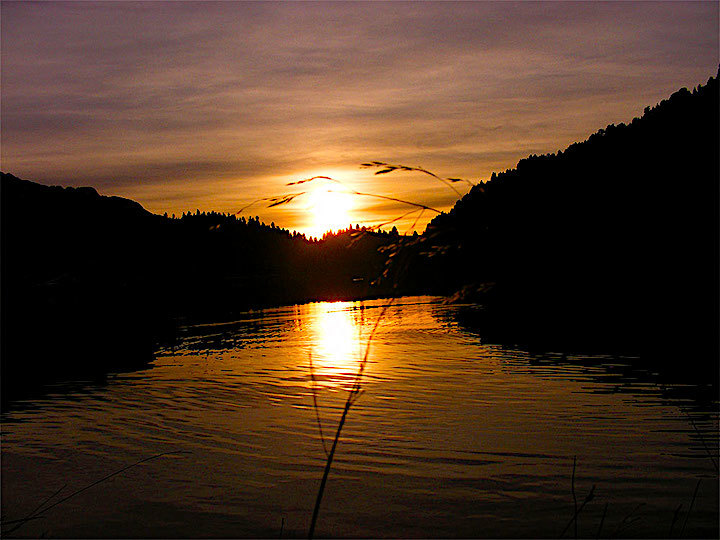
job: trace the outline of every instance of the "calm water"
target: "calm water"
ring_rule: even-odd
[[[684,536],[718,536],[718,479],[708,452],[717,454],[718,404],[705,411],[646,378],[617,376],[631,358],[593,357],[563,359],[557,354],[537,355],[485,343],[452,322],[455,309],[428,298],[405,298],[392,305],[382,318],[373,339],[363,385],[364,392],[348,416],[323,501],[316,534],[325,536],[460,537],[558,537],[574,513],[571,484],[573,456],[577,456],[576,495],[580,505],[594,484],[595,496],[580,513],[579,535],[595,537],[606,507],[602,536],[668,536],[675,509],[682,503],[673,535],[679,535],[699,479],[700,483]],[[160,349],[151,369],[112,377],[106,385],[79,385],[4,413],[2,431],[2,512],[4,520],[23,517],[66,483],[57,499],[133,462],[163,452],[182,450],[191,453],[161,457],[133,468],[65,502],[15,532],[24,536],[218,537],[306,535],[326,456],[313,405],[312,361],[319,415],[326,439],[333,433],[370,333],[386,300],[366,302],[320,303],[250,313],[234,323],[185,327],[175,348]]]

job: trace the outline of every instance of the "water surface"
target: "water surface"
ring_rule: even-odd
[[[317,528],[317,536],[430,537],[558,537],[573,516],[573,457],[577,459],[574,487],[580,505],[595,485],[594,497],[580,512],[578,535],[596,537],[602,520],[601,537],[668,537],[677,506],[681,505],[672,535],[718,537],[718,479],[710,454],[717,453],[718,405],[705,406],[677,396],[694,395],[692,387],[675,394],[671,385],[660,386],[651,376],[628,376],[624,367],[637,359],[611,356],[567,357],[551,351],[541,355],[485,342],[452,322],[456,308],[422,296],[397,300],[382,316],[372,340],[362,385],[364,391],[347,418],[327,486]],[[54,501],[140,459],[171,450],[190,452],[150,460],[74,497],[15,531],[20,536],[93,537],[216,537],[305,536],[326,458],[322,439],[331,439],[370,336],[387,301],[318,303],[246,313],[239,321],[184,327],[176,346],[159,349],[150,369],[112,377],[105,385],[61,385],[45,398],[22,403],[2,416],[2,519],[22,518],[63,485],[67,485]]]

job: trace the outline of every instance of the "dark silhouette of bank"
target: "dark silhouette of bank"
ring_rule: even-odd
[[[421,238],[406,250],[407,269],[400,287],[401,291],[446,294],[475,305],[463,311],[462,324],[480,330],[491,341],[535,344],[541,348],[618,348],[672,355],[684,369],[693,364],[711,367],[717,380],[718,302],[718,80],[712,77],[706,85],[680,90],[628,124],[611,125],[555,154],[531,155],[516,166],[476,186],[447,213],[434,218]]]

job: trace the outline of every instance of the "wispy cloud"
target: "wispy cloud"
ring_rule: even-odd
[[[45,183],[92,184],[102,192],[135,198],[155,212],[203,209],[234,211],[239,200],[281,193],[285,182],[304,171],[342,170],[365,187],[421,198],[444,188],[423,177],[407,185],[355,171],[357,164],[374,159],[423,165],[444,174],[479,179],[509,167],[526,154],[555,151],[611,122],[626,121],[679,87],[700,83],[717,70],[717,6],[716,2],[560,3],[310,3],[2,2],[2,169]],[[300,223],[286,207],[263,211],[262,217],[292,228]],[[375,207],[378,220],[394,209]]]

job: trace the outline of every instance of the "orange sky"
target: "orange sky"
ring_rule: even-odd
[[[431,3],[79,2],[28,3],[2,1],[2,170],[43,184],[92,185],[101,193],[133,198],[155,213],[178,213],[194,209],[234,212],[255,199],[292,192],[285,183],[316,175],[330,175],[359,191],[390,195],[447,210],[458,195],[425,174],[403,173],[375,176],[358,165],[374,160],[424,167],[444,176],[460,176],[476,182],[515,165],[524,155],[556,151],[610,123],[626,122],[679,88],[705,82],[718,67],[718,6],[716,2],[518,3],[505,2]],[[354,196],[351,203],[302,196],[279,208],[252,207],[247,212],[284,227],[314,233],[319,224],[346,216],[351,223],[376,224],[411,210],[388,201]],[[397,223],[400,231],[410,230],[415,214]],[[415,227],[421,231],[432,213],[426,211]]]

